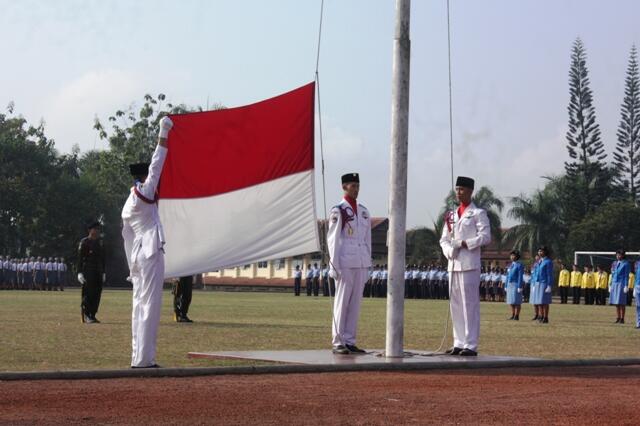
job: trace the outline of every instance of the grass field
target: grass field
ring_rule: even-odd
[[[185,355],[190,351],[286,349],[313,349],[330,347],[331,308],[328,298],[293,297],[289,294],[201,292],[195,292],[189,316],[197,322],[191,324],[172,322],[171,294],[164,292],[157,362],[166,367],[227,365],[242,363],[234,361],[190,360]],[[0,371],[128,368],[130,361],[130,334],[131,292],[124,290],[104,291],[98,316],[102,324],[81,324],[79,311],[80,295],[78,290],[71,289],[63,292],[0,291]],[[480,352],[486,354],[557,358],[607,358],[640,357],[640,330],[634,329],[635,307],[628,308],[626,325],[613,324],[616,311],[611,306],[552,305],[549,325],[533,324],[530,305],[524,305],[520,322],[507,321],[509,307],[502,303],[483,303],[481,307],[481,329]],[[448,303],[444,301],[408,300],[405,305],[405,325],[404,348],[435,351],[442,338]],[[358,345],[367,348],[384,348],[386,300],[366,299],[363,304],[359,327]]]

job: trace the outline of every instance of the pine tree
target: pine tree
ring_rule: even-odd
[[[607,180],[605,176],[607,171],[605,160],[607,155],[601,137],[599,126],[596,122],[596,116],[586,63],[586,53],[583,43],[578,37],[572,45],[571,64],[569,73],[570,101],[568,108],[569,118],[569,129],[566,134],[568,154],[573,161],[565,163],[565,170],[568,178],[572,180],[578,191],[579,200],[575,200],[580,207],[576,219],[580,219],[589,212],[595,209],[606,197]]]
[[[614,154],[614,163],[617,173],[616,182],[635,204],[638,200],[638,192],[640,163],[640,77],[638,72],[637,51],[635,45],[631,49],[625,82],[625,94],[621,109],[621,118],[617,133],[618,140]]]

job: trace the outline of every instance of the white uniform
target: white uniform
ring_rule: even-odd
[[[332,325],[333,345],[355,345],[358,319],[364,286],[368,277],[368,268],[372,266],[371,257],[371,227],[369,211],[361,204],[357,204],[357,212],[354,212],[349,203],[343,199],[341,203],[331,209],[327,239],[330,259],[330,275],[336,279],[336,292],[334,302],[334,321]]]
[[[454,347],[477,351],[480,327],[480,314],[479,291],[481,264],[481,247],[491,242],[490,224],[485,210],[476,207],[472,202],[465,210],[460,219],[456,211],[451,216],[452,220],[445,223],[440,241],[443,252],[448,261],[450,296],[450,305],[453,327]],[[461,241],[465,241],[468,248],[461,248]]]
[[[131,365],[135,367],[147,367],[155,364],[157,334],[160,317],[164,276],[164,238],[156,201],[156,190],[168,150],[159,144],[155,149],[149,169],[149,173],[144,183],[137,182],[125,204],[122,213],[123,225],[122,234],[133,287],[132,328],[132,358]]]

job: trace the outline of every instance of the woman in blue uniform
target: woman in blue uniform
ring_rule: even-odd
[[[539,312],[539,308],[538,304],[534,300],[534,294],[536,293],[537,283],[537,267],[540,262],[540,259],[538,255],[536,255],[535,260],[531,267],[529,292],[528,303],[534,306],[534,316],[531,321],[536,321],[542,316]]]
[[[541,259],[535,266],[532,279],[532,282],[535,277],[535,282],[532,286],[532,291],[530,303],[536,306],[536,319],[541,323],[549,323],[549,306],[552,301],[552,285],[554,280],[553,275],[553,263],[549,256],[548,248],[544,246],[538,249],[538,255]]]
[[[640,260],[635,262],[635,275],[634,290],[634,294],[636,305],[636,329],[640,329]]]
[[[506,303],[510,305],[512,314],[509,320],[519,320],[519,316],[521,308],[522,300],[523,274],[524,269],[522,263],[519,261],[520,257],[520,252],[517,250],[513,250],[510,255],[511,261],[512,261],[507,270],[506,289],[506,294],[507,296]]]
[[[609,299],[610,305],[616,305],[617,318],[615,322],[616,323],[624,324],[624,319],[627,299],[628,285],[630,269],[630,265],[626,258],[626,253],[622,248],[616,251],[616,260],[612,266],[612,279],[610,289],[610,295]]]

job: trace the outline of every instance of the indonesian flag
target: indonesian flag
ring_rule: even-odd
[[[211,271],[223,268],[319,251],[319,238],[315,211],[314,180],[314,82],[280,96],[243,107],[170,116],[174,124],[168,136],[169,150],[163,169],[159,190],[159,210],[165,236],[165,277],[176,277]]]

